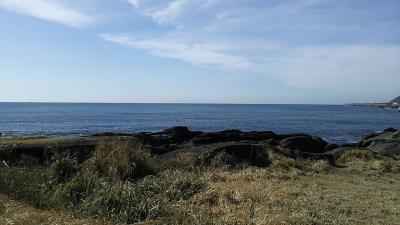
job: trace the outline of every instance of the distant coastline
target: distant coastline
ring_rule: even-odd
[[[400,96],[388,102],[384,103],[358,103],[348,104],[351,106],[358,106],[374,108],[388,109],[392,109],[399,110],[400,112]]]

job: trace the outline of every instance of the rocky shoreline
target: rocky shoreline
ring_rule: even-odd
[[[100,141],[117,138],[134,140],[139,142],[156,158],[160,159],[173,157],[183,153],[201,154],[210,160],[220,154],[230,155],[236,162],[243,162],[262,167],[267,162],[264,158],[265,151],[270,150],[294,158],[311,158],[328,160],[331,164],[335,164],[335,160],[344,152],[355,149],[362,149],[369,150],[381,155],[390,156],[400,155],[400,131],[390,127],[382,132],[369,134],[357,143],[331,144],[321,138],[307,134],[277,134],[271,131],[245,132],[238,130],[229,130],[214,132],[191,131],[187,127],[177,126],[155,133],[146,132],[130,134],[122,133],[102,133],[87,137],[63,138],[48,138],[0,139],[0,160],[5,161],[11,164],[27,157],[32,158],[38,162],[43,163],[51,158],[54,154],[67,153],[74,156],[80,161],[86,160],[91,154]]]

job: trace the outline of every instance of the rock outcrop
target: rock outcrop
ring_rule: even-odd
[[[375,133],[368,135],[359,143],[359,147],[365,148],[373,151],[379,154],[389,156],[400,155],[400,133],[397,129],[391,128],[387,128],[389,129],[385,129],[383,133]]]
[[[328,144],[328,143],[320,138],[316,137],[313,137],[309,135],[305,135],[307,136],[299,136],[287,138],[280,141],[279,148],[287,150],[294,151],[313,153],[322,153],[326,151],[325,148]]]
[[[110,140],[114,138],[131,139],[140,142],[152,155],[163,158],[174,157],[178,154],[187,152],[204,155],[205,163],[212,164],[222,160],[228,165],[245,163],[256,166],[268,166],[268,159],[266,151],[274,151],[289,157],[296,157],[325,159],[332,163],[344,152],[358,148],[371,150],[379,154],[391,156],[400,155],[400,131],[390,127],[383,132],[370,134],[357,144],[330,144],[320,138],[306,134],[277,134],[271,131],[245,132],[238,130],[228,130],[217,132],[206,132],[192,131],[185,127],[179,126],[152,133],[146,132],[131,134],[120,134],[106,133],[95,135],[91,137],[59,138],[52,142],[52,138],[39,142],[33,138],[31,144],[27,144],[26,140],[22,139],[21,143],[9,145],[0,145],[0,160],[16,161],[26,156],[33,158],[42,163],[51,158],[53,154],[67,153],[76,157],[79,161],[83,161],[90,156],[99,141]]]

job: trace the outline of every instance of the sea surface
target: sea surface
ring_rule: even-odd
[[[258,131],[269,130],[278,133],[308,133],[319,136],[330,142],[357,142],[365,135],[372,132],[381,131],[386,128],[391,127],[400,128],[400,114],[397,110],[379,109],[352,106],[330,105],[275,105],[221,104],[114,104],[58,103],[0,103],[0,133],[4,136],[41,135],[63,136],[68,135],[87,135],[104,132],[125,132],[160,131],[171,126],[186,126],[193,130],[208,131],[215,131],[229,129],[239,129],[245,131]]]

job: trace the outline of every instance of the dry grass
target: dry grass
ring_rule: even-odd
[[[48,225],[105,225],[106,223],[100,221],[85,219],[76,219],[71,216],[64,213],[49,211],[38,210],[26,205],[19,202],[14,201],[3,195],[0,195],[0,224],[9,225]]]
[[[400,199],[399,175],[387,174],[381,177],[361,177],[356,174],[336,174],[336,173],[305,175],[295,178],[271,178],[269,169],[247,169],[236,173],[219,171],[207,174],[208,188],[206,192],[198,195],[192,200],[189,208],[187,204],[182,205],[176,216],[180,219],[180,224],[202,224],[214,218],[209,224],[400,224]],[[182,214],[186,219],[180,218]],[[199,220],[202,216],[204,221]]]
[[[143,224],[213,224],[217,225],[228,224],[236,225],[259,224],[283,225],[320,224],[400,224],[400,159],[381,157],[366,151],[355,150],[344,154],[339,160],[344,168],[333,167],[323,160],[315,160],[291,159],[269,151],[271,166],[266,168],[246,167],[239,169],[231,169],[223,167],[196,170],[199,160],[196,155],[182,155],[158,167],[166,166],[163,172],[137,180],[110,179],[109,176],[119,175],[118,169],[112,169],[105,173],[106,177],[94,177],[91,173],[79,172],[71,180],[53,187],[65,196],[71,196],[71,192],[83,195],[83,199],[72,206],[83,212],[79,216],[100,218],[115,222],[139,222]],[[9,210],[7,214],[0,215],[0,222],[22,218],[30,224],[73,224],[77,221],[63,214],[41,211],[24,206],[20,212],[18,208],[1,203],[0,211]],[[142,159],[148,163],[147,156],[142,158],[142,154],[134,153],[125,160],[127,150],[138,149],[124,143],[121,147],[106,151],[109,147],[102,146],[100,151],[93,156],[98,162],[89,161],[88,165],[107,162],[103,168],[114,167],[120,162],[129,168],[131,160]],[[54,217],[47,223],[46,216],[43,220],[37,219],[40,213],[48,214]],[[85,191],[81,191],[80,185],[85,185],[89,180],[95,184]],[[99,224],[97,221],[86,221],[82,223],[75,224]],[[58,195],[52,195],[53,200]],[[64,203],[70,201],[63,199]]]
[[[335,168],[330,166],[324,161],[302,160],[294,160],[279,155],[269,154],[272,161],[272,167],[266,168],[249,168],[242,170],[217,170],[205,172],[204,176],[208,187],[206,191],[198,194],[190,201],[177,206],[175,215],[167,222],[171,224],[269,224],[273,225],[288,224],[400,224],[400,172],[392,168],[398,168],[400,161],[394,159],[384,158],[374,161],[357,151],[349,153],[352,157],[345,156],[348,160],[348,168]],[[382,170],[381,164],[388,164],[389,162],[391,170]],[[378,161],[380,166],[375,166]]]
[[[113,178],[117,178],[123,180],[130,180],[144,177],[148,175],[154,174],[154,170],[147,160],[150,158],[150,153],[144,149],[142,145],[136,141],[119,139],[114,139],[110,141],[103,141],[97,146],[93,156],[87,162],[88,166],[95,171],[109,176]]]

